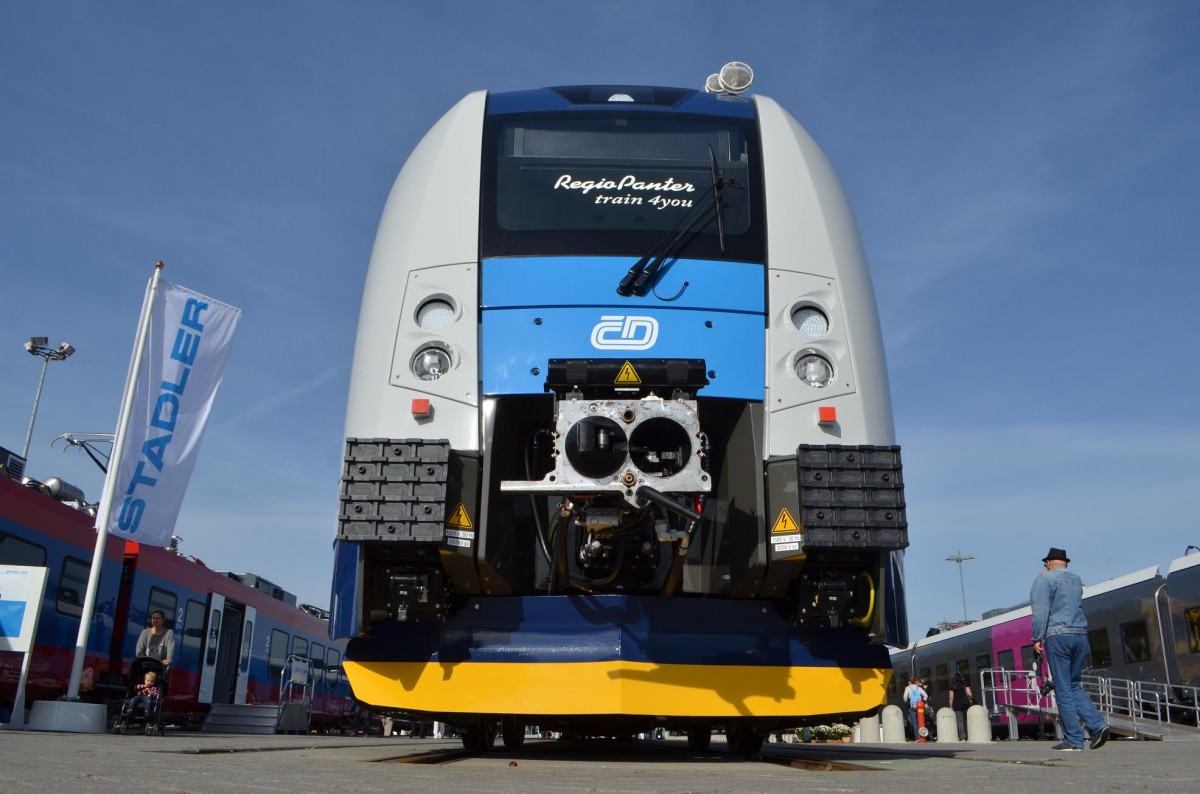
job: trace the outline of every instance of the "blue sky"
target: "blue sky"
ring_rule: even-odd
[[[166,278],[244,309],[244,317],[177,531],[187,551],[214,568],[256,571],[313,603],[327,604],[349,365],[363,277],[387,191],[412,147],[439,116],[467,92],[595,82],[698,86],[725,61],[744,60],[756,69],[754,91],[775,98],[810,130],[838,171],[858,219],[880,304],[905,474],[912,546],[907,555],[911,631],[963,615],[957,567],[944,559],[962,549],[969,614],[1021,602],[1049,546],[1065,547],[1089,584],[1169,560],[1200,541],[1200,431],[1196,345],[1200,262],[1200,2],[557,2],[289,2],[129,3],[0,2],[0,446],[21,450],[41,364],[21,348],[31,334],[72,342],[79,353],[49,369],[30,455],[31,475],[64,477],[98,499],[102,478],[82,454],[49,443],[66,431],[112,432],[144,286],[157,259],[166,261]]]

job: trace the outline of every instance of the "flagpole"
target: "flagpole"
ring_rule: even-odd
[[[123,448],[132,412],[134,390],[140,371],[151,319],[151,311],[164,263],[160,260],[155,266],[155,270],[147,290],[135,339],[135,347],[126,385],[99,510],[96,519],[97,538],[83,606],[66,700],[77,701],[86,653],[86,647],[92,619],[106,544]],[[114,621],[121,620],[121,616],[114,616]]]

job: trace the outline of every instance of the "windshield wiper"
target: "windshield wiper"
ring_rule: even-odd
[[[679,242],[684,236],[705,225],[711,220],[712,206],[708,205],[703,211],[677,233],[674,238],[661,254],[652,253],[642,257],[632,266],[617,288],[617,294],[624,296],[631,294],[642,296],[646,293],[648,284],[671,254],[678,246]],[[654,251],[662,247],[660,243]]]
[[[630,269],[617,287],[617,294],[623,296],[633,294],[640,297],[645,295],[649,284],[662,266],[675,252],[684,248],[715,215],[717,222],[718,239],[721,253],[725,253],[724,227],[721,200],[721,195],[728,183],[722,178],[716,164],[715,155],[710,145],[710,167],[712,179],[711,187],[702,198],[713,197],[711,202],[697,205],[700,214],[687,213],[659,242],[650,253],[640,258]],[[663,244],[674,235],[664,249]],[[690,222],[683,224],[690,217]],[[661,248],[662,254],[657,253]]]
[[[720,201],[721,195],[726,187],[726,183],[718,170],[716,158],[711,145],[709,147],[711,176],[712,180],[712,191],[714,198],[713,205],[716,214],[719,248],[721,254],[725,255],[725,236],[723,216],[723,208]]]

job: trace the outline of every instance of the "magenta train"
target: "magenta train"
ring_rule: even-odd
[[[316,675],[313,691],[312,725],[317,728],[339,727],[349,719],[352,698],[341,668],[345,644],[328,640],[327,620],[294,605],[280,589],[242,574],[254,587],[175,552],[109,536],[87,648],[80,698],[105,702],[121,696],[140,630],[148,624],[149,612],[162,609],[176,637],[175,660],[169,671],[170,685],[164,711],[174,723],[199,725],[215,703],[278,703],[283,668],[291,655],[311,659]],[[27,681],[26,704],[66,693],[95,542],[94,518],[0,474],[0,564],[48,568],[47,583]],[[10,713],[21,666],[21,654],[0,652],[0,712]]]
[[[1155,566],[1085,588],[1083,605],[1089,626],[1088,634],[1091,650],[1085,672],[1118,679],[1166,684],[1176,687],[1200,687],[1200,552],[1173,560],[1165,578]],[[957,672],[970,682],[979,701],[982,669],[1001,668],[1012,671],[1030,671],[1035,668],[1031,609],[1026,606],[921,639],[906,649],[891,652],[894,675],[888,689],[888,702],[902,706],[902,692],[909,677],[916,676],[927,682],[933,708],[947,707],[951,680]]]

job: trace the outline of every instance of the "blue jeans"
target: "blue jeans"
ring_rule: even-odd
[[[128,710],[129,715],[137,715],[137,710],[139,705],[144,707],[144,713],[149,715],[152,705],[152,701],[151,697],[144,695],[136,695],[129,701]]]
[[[1081,722],[1093,735],[1107,725],[1080,684],[1084,660],[1090,649],[1086,634],[1064,634],[1048,636],[1045,641],[1046,654],[1054,684],[1054,694],[1062,727],[1065,742],[1075,747],[1083,747],[1084,737]]]

